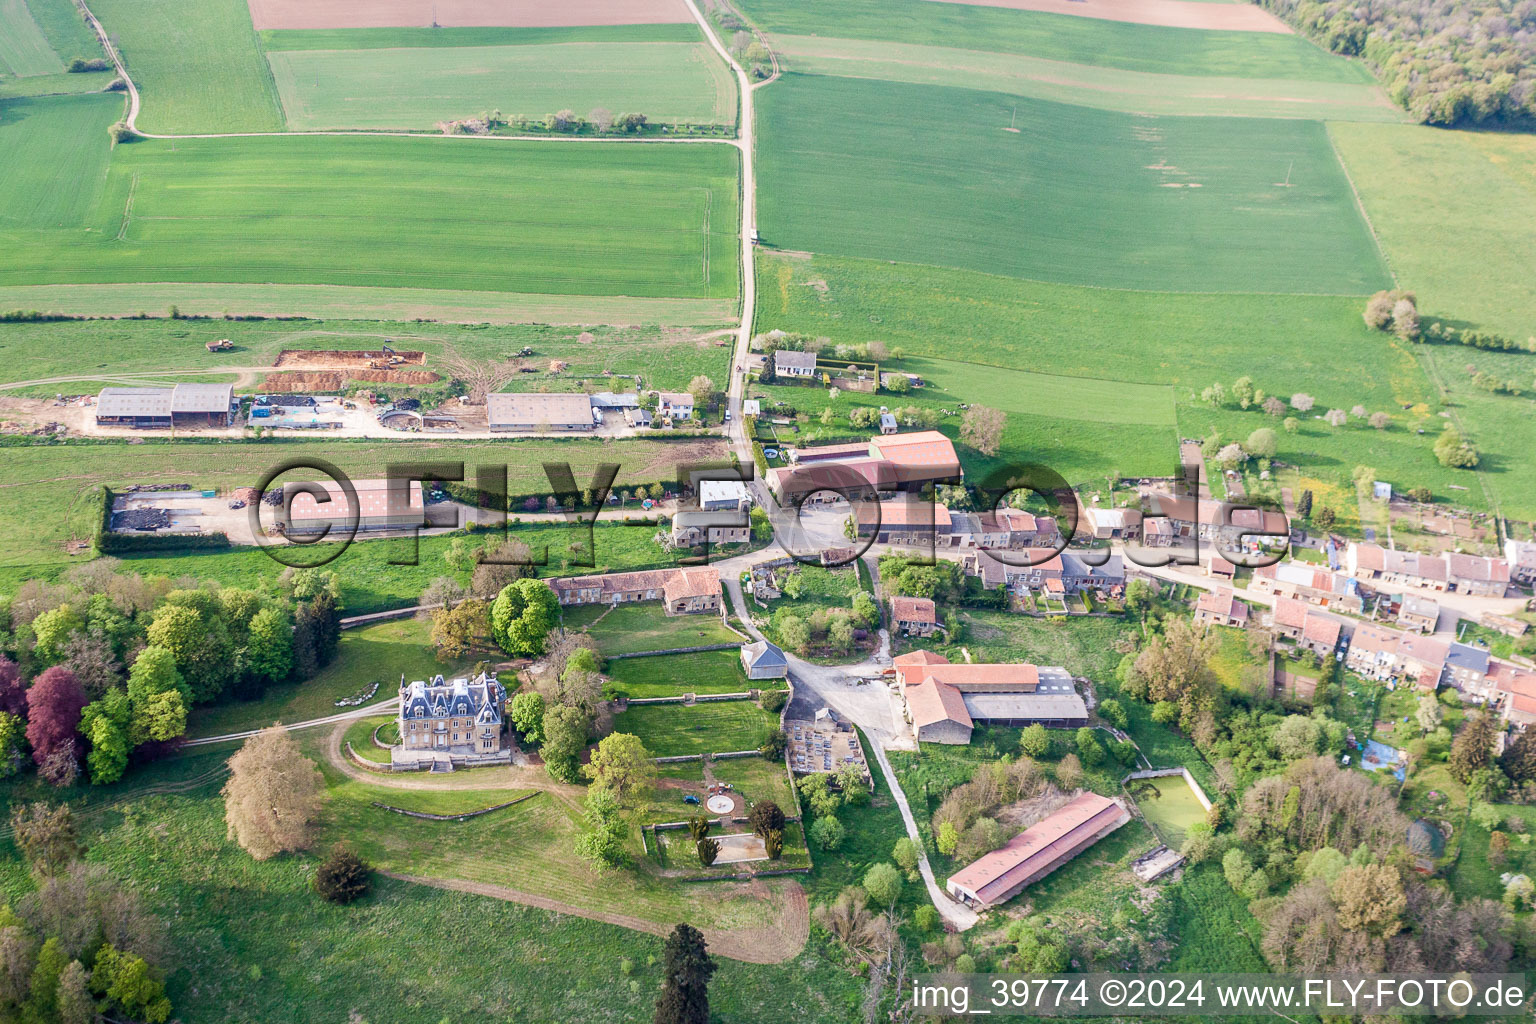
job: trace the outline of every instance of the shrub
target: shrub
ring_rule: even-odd
[[[718,841],[707,836],[696,841],[696,849],[701,865],[708,867],[714,863],[718,855],[720,847]]]
[[[344,843],[336,843],[326,858],[318,867],[312,883],[315,892],[328,902],[343,904],[349,903],[365,895],[369,890],[371,878],[371,868]]]
[[[935,907],[930,904],[924,904],[914,911],[912,921],[914,926],[921,932],[930,933],[936,930],[940,924],[939,915]]]
[[[767,760],[774,761],[783,757],[787,744],[787,737],[782,729],[775,729],[758,749],[762,756]]]
[[[754,805],[749,814],[749,821],[755,833],[766,840],[771,832],[783,830],[785,822],[785,816],[777,804],[769,800],[765,800]]]
[[[811,826],[810,837],[820,850],[831,852],[839,849],[846,837],[845,829],[836,817],[828,816],[820,818]]]
[[[784,707],[788,699],[788,690],[769,690],[762,693],[760,699],[762,709],[770,713],[779,713]]]

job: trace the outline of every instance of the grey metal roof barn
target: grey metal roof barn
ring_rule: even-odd
[[[135,426],[160,426],[181,425],[225,426],[232,422],[236,402],[232,384],[202,383],[183,383],[167,388],[108,387],[102,390],[98,397],[95,415],[98,423]]]
[[[576,430],[590,430],[594,428],[591,398],[587,394],[569,393],[492,393],[487,396],[488,425],[491,431],[544,429],[565,431]]]

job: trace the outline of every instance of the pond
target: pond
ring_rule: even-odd
[[[1181,774],[1133,781],[1132,792],[1142,813],[1165,844],[1176,850],[1181,847],[1191,825],[1205,821],[1206,810]]]

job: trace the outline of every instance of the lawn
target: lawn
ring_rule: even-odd
[[[779,34],[774,37],[775,55],[795,72],[969,88],[1096,108],[1146,114],[1287,117],[1327,120],[1402,121],[1405,116],[1375,83],[1355,81],[1214,77],[1194,66],[1171,73],[1153,73],[952,46]]]
[[[207,736],[258,728],[277,722],[291,723],[335,715],[349,709],[335,706],[335,700],[361,695],[375,681],[381,685],[370,703],[395,697],[402,674],[408,682],[443,674],[450,677],[467,666],[438,660],[428,642],[429,623],[410,619],[384,622],[343,632],[336,659],[313,678],[301,682],[269,687],[260,700],[196,708],[189,717],[189,736]],[[357,737],[348,734],[360,752],[367,754]],[[366,745],[383,756],[378,760],[389,761],[388,753]]]
[[[1146,792],[1137,792],[1136,801],[1137,805],[1159,838],[1171,848],[1176,850],[1181,848],[1190,825],[1206,821],[1206,811],[1182,776],[1169,776],[1137,781],[1135,787],[1146,786]]]
[[[634,602],[615,606],[585,606],[568,608],[563,611],[563,623],[567,628],[584,630],[592,636],[601,652],[607,655],[742,642],[742,636],[725,627],[718,616],[710,614],[667,616],[658,602]],[[618,527],[622,531],[628,535],[629,529]],[[735,658],[734,651],[724,653]]]
[[[294,440],[258,442],[147,441],[141,444],[79,443],[7,447],[0,479],[7,500],[0,507],[5,539],[0,542],[0,567],[28,567],[28,572],[58,572],[48,568],[81,560],[65,551],[69,542],[89,541],[100,522],[97,486],[139,483],[191,483],[210,488],[253,486],[274,467],[290,459],[325,459],[356,479],[381,478],[388,463],[464,462],[466,475],[472,482],[479,465],[506,465],[512,494],[542,493],[550,487],[541,462],[570,463],[577,480],[589,480],[598,462],[619,462],[618,487],[675,478],[677,464],[698,461],[719,451],[714,443],[626,440],[603,444],[579,441],[460,441],[448,440],[324,441]],[[343,575],[343,601],[351,613],[410,604],[430,579],[449,572],[438,556],[449,541],[439,536],[421,538],[417,565],[390,565],[390,560],[410,557],[409,540],[359,540],[332,566]],[[258,547],[133,558],[137,571],[160,574],[190,574],[228,581],[273,576],[283,568]],[[596,536],[591,560],[599,567],[629,568],[658,567],[672,562],[651,539],[655,529],[641,526],[604,526]],[[568,525],[562,524],[525,525],[519,532],[532,546],[551,548],[545,576],[569,572],[576,555],[568,546],[579,539]],[[303,557],[320,561],[336,549],[324,543],[308,547]]]
[[[648,387],[683,390],[695,374],[724,380],[729,354],[710,340],[684,329],[647,325],[566,327],[534,323],[497,326],[350,320],[317,321],[219,320],[91,320],[0,324],[0,383],[64,377],[80,378],[63,387],[69,393],[91,392],[118,376],[135,373],[219,373],[224,366],[254,367],[272,364],[283,349],[377,350],[382,343],[426,353],[425,369],[451,377],[445,358],[496,361],[515,356],[525,347],[532,348],[539,373],[519,376],[509,387],[581,389],[587,382],[596,390],[633,388],[632,375],[639,375]],[[61,389],[57,382],[29,388],[5,388],[6,393],[51,397]],[[235,348],[218,354],[207,352],[205,342],[228,338]],[[542,372],[556,358],[567,365],[557,378]]]
[[[680,655],[668,655],[611,660],[607,666],[607,674],[611,680],[610,691],[634,698],[669,697],[689,693],[706,694],[744,692],[752,688],[784,689],[784,680],[750,681],[746,679],[737,649]]]
[[[99,160],[71,186],[101,192],[99,205],[82,198],[71,202],[72,214],[96,206],[92,217],[73,217],[65,230],[1,230],[0,284],[164,282],[234,282],[623,295],[716,298],[736,295],[737,154],[727,147],[602,144],[565,145],[464,139],[265,137],[137,142],[115,148],[104,186],[99,179]],[[35,217],[21,197],[9,192],[0,201],[0,218]],[[0,127],[0,152],[30,127],[9,121]],[[60,134],[84,129],[77,118],[45,129]]]
[[[775,35],[819,36],[941,46],[1015,54],[1095,66],[1156,73],[1360,83],[1370,81],[1365,69],[1328,54],[1300,36],[1160,27],[979,5],[908,0],[827,0],[810,6],[798,0],[747,0],[740,6],[756,25]]]
[[[500,1020],[621,1022],[650,1014],[658,984],[662,938],[584,919],[376,876],[370,896],[344,909],[319,902],[309,889],[309,879],[326,837],[311,852],[256,863],[227,838],[218,777],[196,784],[231,751],[192,753],[133,770],[122,784],[84,789],[74,802],[78,821],[83,805],[118,801],[120,813],[88,815],[83,830],[92,860],[106,865],[135,887],[176,932],[168,982],[176,1018],[191,1024],[311,1019],[466,1019],[466,1015]],[[555,846],[562,876],[532,863],[531,877],[503,880],[526,891],[548,883],[567,895],[600,888],[627,913],[645,912],[627,902],[637,887],[657,892],[670,913],[703,923],[756,907],[729,887],[666,887],[625,874],[600,879],[568,860],[569,824],[549,836],[527,831],[539,815],[512,819],[514,808],[475,820],[483,824],[417,822],[368,806],[372,798],[413,809],[452,812],[486,807],[517,795],[514,790],[419,793],[346,782],[331,789],[326,830],[368,845],[367,853],[394,867],[417,872],[426,866],[409,855],[410,843],[441,844],[486,872],[524,870],[548,847]],[[802,1024],[845,1018],[857,1008],[862,984],[838,966],[822,941],[815,938],[789,965],[759,966],[721,958],[709,992],[714,1011],[740,1021],[777,1018]],[[0,863],[0,883],[11,901],[33,887],[14,852]],[[455,954],[425,973],[411,968],[413,950],[439,947],[452,934]],[[9,801],[19,784],[7,782],[0,797]],[[382,976],[394,976],[398,983],[380,987]],[[167,786],[187,791],[163,796]]]
[[[505,116],[541,119],[554,110],[641,112],[653,123],[734,124],[736,108],[735,86],[727,68],[706,43],[630,43],[579,42],[539,45],[281,51],[267,56],[290,130],[349,128],[370,129],[430,129],[441,121],[477,116],[484,111],[498,108]]]
[[[1358,294],[1386,286],[1390,280],[1320,123],[1268,119],[1154,118],[963,89],[790,74],[761,95],[760,226],[764,241],[779,248],[955,267],[1065,283],[1152,290]],[[921,135],[925,159],[920,165],[910,159],[913,139]]]
[[[777,716],[768,714],[751,701],[738,700],[698,704],[690,707],[681,705],[654,705],[632,706],[614,717],[614,731],[638,736],[653,757],[665,757],[750,750],[759,747],[777,725]]]
[[[344,736],[343,750],[346,744],[350,744],[353,751],[365,760],[388,765],[391,761],[391,752],[375,744],[373,738],[375,730],[396,720],[395,716],[383,715],[356,720],[348,728]],[[479,806],[490,806],[499,801],[487,801]]]
[[[1054,621],[991,610],[962,609],[956,614],[963,629],[963,638],[952,644],[925,642],[913,645],[935,650],[957,663],[964,660],[963,647],[978,662],[1023,662],[1064,667],[1074,675],[1081,675],[1099,682],[1110,681],[1121,656],[1115,647],[1139,630],[1119,618],[1070,618],[1064,621]]]
[[[136,126],[150,133],[236,132],[282,131],[283,125],[277,98],[245,0],[95,0],[91,8],[113,39],[142,96],[143,107]]]

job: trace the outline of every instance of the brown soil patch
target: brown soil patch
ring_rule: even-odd
[[[756,928],[736,929],[702,929],[712,953],[749,963],[774,964],[785,962],[800,953],[809,937],[808,903],[804,891],[797,883],[787,883],[771,888],[763,882],[753,882],[750,889],[762,900],[773,900],[776,888],[780,906],[778,916],[772,924]],[[549,911],[602,922],[661,937],[670,933],[674,925],[626,915],[597,911],[501,886],[455,879],[441,879],[380,871],[388,877],[447,890],[483,895]]]
[[[932,0],[936,2],[957,3],[1061,14],[1141,24],[1198,29],[1259,32],[1291,34],[1292,30],[1275,16],[1256,6],[1245,3],[1219,3],[1196,0]]]
[[[258,390],[271,393],[334,393],[342,390],[346,382],[359,382],[422,385],[433,383],[440,379],[439,374],[429,371],[395,370],[327,370],[310,372],[281,371],[268,374]]]
[[[441,26],[446,27],[504,26],[522,27],[682,23],[694,20],[683,0],[562,0],[558,4],[540,0],[321,0],[247,0],[255,29],[307,29]]]
[[[425,353],[418,351],[398,351],[391,353],[378,351],[286,349],[281,351],[274,365],[281,367],[287,366],[332,369],[366,368],[372,363],[389,361],[393,359],[400,361],[395,365],[422,365],[425,361]]]

